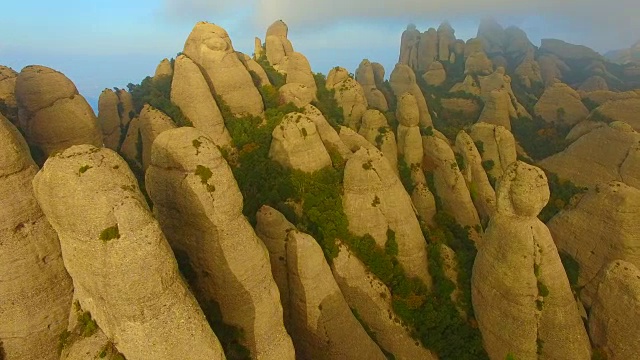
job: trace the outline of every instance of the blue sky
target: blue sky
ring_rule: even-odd
[[[289,24],[289,36],[296,50],[308,56],[314,71],[327,72],[332,66],[341,65],[353,71],[364,57],[382,63],[389,72],[397,60],[400,36],[407,23],[413,22],[423,31],[448,19],[456,31],[456,37],[466,39],[475,36],[479,19],[491,15],[505,26],[516,25],[524,29],[536,46],[542,37],[552,37],[590,46],[601,52],[628,46],[640,39],[640,11],[634,0],[610,0],[606,2],[591,0],[539,0],[535,3],[522,0],[367,0],[215,0],[69,0],[56,2],[40,0],[11,1],[3,4],[3,19],[0,23],[0,63],[18,70],[27,65],[40,64],[60,70],[75,82],[81,93],[88,98],[96,98],[105,87],[125,87],[128,82],[139,83],[146,75],[152,75],[158,62],[165,57],[172,57],[180,51],[194,23],[199,20],[206,20],[223,26],[229,33],[237,50],[252,54],[254,35],[263,38],[267,25],[280,18]]]

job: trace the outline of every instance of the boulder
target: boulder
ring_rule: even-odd
[[[188,280],[202,308],[210,307],[212,302],[218,304],[224,322],[239,329],[245,336],[239,341],[250,350],[252,357],[270,359],[295,359],[292,342],[283,325],[283,314],[277,286],[272,275],[268,256],[263,245],[242,213],[243,199],[229,166],[222,156],[215,143],[202,132],[193,128],[185,127],[167,131],[159,135],[153,143],[151,164],[146,173],[145,180],[146,188],[154,205],[154,213],[169,243],[176,254],[189,264],[193,272]]]
[[[220,147],[231,147],[231,138],[229,133],[225,126],[223,117],[217,104],[205,79],[198,66],[190,59],[184,55],[180,55],[175,61],[175,70],[171,87],[171,101],[180,108],[185,116],[190,120],[194,127],[200,130],[215,142]]]
[[[491,219],[473,266],[471,285],[472,299],[475,315],[482,334],[484,347],[491,359],[505,359],[509,354],[519,359],[591,359],[591,347],[558,253],[548,229],[536,216],[547,203],[550,195],[546,177],[543,170],[518,161],[510,165],[497,186],[497,213]]]
[[[82,309],[89,312],[100,327],[128,359],[203,359],[225,359],[221,345],[209,326],[201,309],[180,276],[174,255],[158,224],[152,215],[132,173],[125,162],[113,151],[86,145],[72,147],[49,159],[33,181],[36,199],[60,239],[65,266],[73,280],[75,294]]]
[[[290,54],[289,53],[286,68],[286,83],[299,83],[305,85],[311,92],[315,100],[317,88],[310,65],[306,57],[302,53],[294,52]]]
[[[110,89],[104,89],[100,95],[98,103],[98,119],[102,132],[104,145],[108,148],[117,151],[120,144],[121,132],[121,121],[118,109],[119,105],[119,99],[116,93]]]
[[[577,286],[582,288],[581,297],[586,306],[590,306],[597,289],[597,274],[612,261],[620,259],[640,267],[640,227],[636,220],[640,212],[640,190],[617,181],[599,184],[584,195],[571,207],[561,212],[549,221],[548,227],[559,249],[573,258],[579,264],[580,269]]]
[[[355,79],[362,87],[369,107],[377,109],[383,112],[388,111],[388,105],[384,94],[377,88],[372,64],[365,58],[360,64],[355,74]]]
[[[484,107],[478,121],[498,126],[502,126],[511,132],[511,119],[509,109],[512,106],[511,99],[508,92],[503,89],[492,90],[485,103]]]
[[[612,123],[593,130],[577,139],[564,150],[540,161],[539,165],[549,171],[556,173],[560,178],[570,180],[579,186],[592,187],[600,183],[606,183],[613,180],[620,181],[628,181],[632,184],[637,184],[638,174],[628,173],[627,169],[638,169],[640,160],[632,150],[640,140],[640,135],[631,129],[616,127],[616,123]],[[624,172],[625,178],[621,177]]]
[[[4,104],[5,109],[0,110],[0,114],[4,115],[7,119],[17,126],[18,124],[18,111],[15,91],[16,81],[18,73],[9,67],[0,65],[0,104]]]
[[[0,311],[2,320],[0,322],[0,355],[4,355],[6,359],[42,360],[58,360],[57,351],[59,335],[66,329],[73,288],[72,281],[64,267],[59,241],[55,232],[47,220],[33,195],[31,183],[38,169],[31,157],[26,143],[16,128],[0,113],[0,196],[2,203],[0,210],[0,294]]]
[[[395,136],[392,129],[388,124],[386,117],[378,110],[371,109],[366,111],[362,119],[362,124],[358,133],[361,135],[380,150],[389,163],[392,169],[397,173],[398,165],[397,167],[398,157],[398,149]]]
[[[212,88],[212,92],[220,96],[226,103],[234,115],[249,115],[262,116],[264,107],[261,96],[254,84],[250,74],[236,55],[230,37],[224,29],[216,25],[205,22],[198,22],[193,29],[185,43],[184,54],[202,69],[205,78]]]
[[[579,122],[586,119],[590,113],[582,102],[578,93],[566,84],[558,82],[546,89],[534,108],[535,114],[541,117],[548,122],[553,122],[564,123],[570,125],[574,125]]]
[[[428,85],[435,86],[442,85],[446,79],[447,75],[443,65],[438,61],[432,61],[429,67],[422,77]]]
[[[373,144],[368,141],[362,136],[357,133],[350,128],[344,126],[340,126],[338,133],[341,140],[349,150],[353,153],[357,152],[359,149],[363,148],[374,152],[379,151]],[[354,154],[350,154],[349,159],[352,155]]]
[[[458,153],[462,156],[463,164],[461,172],[464,178],[473,202],[483,223],[485,225],[495,212],[496,200],[495,192],[490,183],[488,177],[482,164],[482,159],[472,138],[462,129],[457,135],[455,144]]]
[[[465,75],[487,75],[493,73],[493,64],[487,56],[485,52],[479,51],[473,53],[469,55],[465,62]]]
[[[338,256],[333,260],[331,267],[334,277],[348,304],[375,335],[377,344],[388,353],[393,354],[396,359],[416,359],[433,360],[437,358],[412,338],[408,330],[395,315],[392,305],[392,295],[386,285],[371,273],[359,259],[344,245],[340,243]]]
[[[516,161],[517,156],[515,139],[512,133],[504,127],[480,122],[478,122],[471,127],[469,134],[475,143],[482,158],[482,162],[492,163],[493,165],[486,173],[495,179],[500,179],[503,173],[510,164]]]
[[[411,93],[415,98],[418,105],[420,120],[420,126],[426,127],[433,126],[433,123],[423,94],[416,82],[415,74],[412,69],[405,65],[397,64],[391,74],[389,82],[396,97],[400,97],[405,93]]]
[[[299,108],[303,108],[311,103],[315,98],[315,91],[303,84],[299,83],[287,83],[278,89],[279,101],[282,104],[292,103]]]
[[[625,99],[609,101],[599,106],[589,117],[589,118],[597,121],[596,114],[601,116],[599,117],[604,117],[608,121],[622,121],[632,126],[635,130],[640,132],[640,120],[638,117],[638,113],[640,113],[640,97],[634,97]]]
[[[142,168],[145,172],[151,162],[151,155],[152,145],[158,135],[165,131],[176,128],[176,127],[171,118],[162,112],[154,108],[147,104],[144,105],[139,117],[139,137],[136,141],[136,157],[141,155],[140,159],[142,160]],[[139,141],[142,145],[142,155],[138,151]]]
[[[564,139],[570,142],[573,142],[582,136],[587,134],[593,130],[602,127],[607,126],[607,124],[603,122],[598,122],[589,120],[585,120],[576,124],[576,125],[572,127],[570,131]]]
[[[589,333],[596,348],[603,352],[607,359],[613,360],[632,359],[640,357],[640,344],[637,340],[640,336],[640,329],[638,325],[640,318],[640,271],[636,265],[620,260],[616,260],[603,269],[595,300],[590,313],[589,322]]]
[[[427,266],[427,252],[425,240],[413,209],[410,198],[398,177],[378,150],[361,148],[348,160],[344,172],[344,184],[343,207],[349,223],[349,231],[358,236],[371,235],[379,246],[384,248],[389,236],[390,232],[394,233],[398,246],[398,252],[397,259],[404,269],[408,276],[415,276],[422,280],[425,284],[430,285],[431,281]]]
[[[321,248],[311,236],[294,230],[288,233],[286,249],[290,295],[292,334],[297,353],[301,359],[327,359],[382,360],[386,359],[381,350],[369,336],[352,313],[337,284],[325,259]]]
[[[291,333],[290,300],[286,243],[288,232],[296,230],[295,226],[287,220],[285,216],[276,210],[264,204],[256,214],[257,223],[255,229],[256,234],[262,241],[268,250],[272,273],[280,294],[280,303],[282,304],[284,323],[286,329]]]
[[[173,67],[170,61],[166,58],[164,58],[158,65],[155,71],[154,78],[155,79],[157,79],[164,76],[173,76]]]
[[[339,67],[334,67],[329,73],[327,77],[326,86],[328,90],[335,89],[335,98],[339,106],[343,107],[343,112],[344,118],[349,127],[355,130],[359,128],[362,117],[367,109],[368,105],[364,90],[360,84],[350,76],[346,69]]]
[[[288,26],[281,20],[277,20],[268,27],[265,37],[266,47],[266,57],[271,65],[278,69],[280,64],[294,51],[291,43],[288,39]]]
[[[76,144],[90,144],[96,146],[102,146],[103,142],[97,119],[93,111],[85,99],[78,92],[74,84],[63,74],[47,67],[39,66],[27,66],[21,71],[16,80],[15,92],[19,110],[19,118],[20,128],[24,132],[27,143],[40,149],[44,154],[45,158],[55,152]]]
[[[309,116],[301,113],[294,112],[286,115],[272,133],[273,138],[269,152],[269,158],[279,163],[283,166],[287,168],[297,169],[309,173],[316,171],[327,166],[331,166],[331,159],[318,133],[316,126]]]
[[[345,159],[351,155],[351,151],[343,142],[337,132],[328,122],[322,113],[317,108],[312,105],[308,105],[304,107],[304,114],[308,116],[316,126],[319,135],[327,151],[337,151],[337,153]]]
[[[432,135],[422,137],[425,160],[424,172],[432,172],[437,195],[441,200],[443,206],[443,210],[453,216],[458,223],[464,227],[469,226],[472,230],[474,240],[478,241],[481,234],[480,220],[464,178],[457,164],[453,150],[446,142],[438,137]]]

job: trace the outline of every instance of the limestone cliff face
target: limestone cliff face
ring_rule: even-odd
[[[421,346],[411,337],[409,332],[395,315],[391,304],[392,296],[385,284],[372,274],[358,258],[348,250],[346,246],[340,244],[338,257],[333,260],[331,267],[334,277],[348,304],[352,309],[356,310],[364,323],[375,333],[376,341],[385,351],[394,355],[396,359],[418,359],[431,360],[436,358],[431,352]]]
[[[416,82],[415,74],[411,68],[405,65],[397,64],[390,76],[390,80],[389,81],[394,93],[398,98],[405,93],[411,93],[416,99],[419,111],[420,126],[426,127],[433,126],[432,120],[428,110],[427,104],[423,94]]]
[[[265,205],[261,207],[256,215],[257,221],[255,230],[256,234],[262,241],[268,250],[272,273],[279,290],[283,312],[284,324],[287,330],[291,333],[290,298],[286,245],[287,235],[289,231],[293,231],[297,228],[286,219],[284,215],[269,206]]]
[[[355,130],[358,130],[362,117],[367,109],[368,105],[363,87],[355,80],[351,77],[346,69],[339,67],[334,67],[329,73],[327,77],[326,86],[328,90],[335,89],[335,98],[339,106],[343,107],[343,112],[345,120],[348,126]]]
[[[28,143],[41,149],[45,156],[73,145],[82,144],[89,144],[100,147],[103,143],[96,116],[86,100],[78,92],[74,84],[64,74],[43,66],[27,66],[21,71],[16,80],[15,92],[19,110],[19,123]]]
[[[171,118],[162,112],[154,108],[147,104],[144,105],[139,117],[139,126],[140,138],[142,145],[142,152],[141,156],[142,162],[142,167],[145,171],[151,163],[151,151],[154,140],[163,132],[172,129],[176,127]]]
[[[475,240],[478,240],[481,231],[480,226],[480,219],[471,197],[463,176],[457,164],[453,150],[445,141],[438,137],[434,136],[422,136],[425,157],[425,161],[428,165],[425,171],[433,171],[435,189],[443,204],[443,210],[453,216],[460,225],[472,227],[471,231],[476,233]]]
[[[361,85],[364,91],[365,97],[369,106],[383,112],[388,111],[388,103],[383,93],[377,88],[372,64],[367,59],[363,59],[356,71],[355,76],[356,81]]]
[[[171,87],[171,101],[178,106],[186,117],[190,120],[194,127],[202,131],[216,143],[219,147],[229,147],[231,144],[231,138],[229,133],[224,124],[224,120],[207,82],[200,69],[191,59],[184,55],[179,55],[175,61],[175,71]]]
[[[18,125],[18,111],[15,90],[16,81],[18,73],[12,69],[6,66],[0,65],[0,103],[4,103],[6,107],[6,111],[3,110],[3,115],[16,126]]]
[[[242,341],[249,349],[255,359],[295,359],[293,345],[284,328],[278,289],[272,275],[267,251],[242,213],[242,196],[230,168],[212,140],[202,132],[193,128],[185,127],[167,131],[159,135],[153,143],[151,165],[146,173],[145,182],[148,193],[154,204],[154,212],[170,244],[178,256],[184,256],[195,273],[191,283],[203,309],[212,302],[219,304],[223,321],[241,329],[244,335]]]
[[[548,122],[558,122],[573,125],[587,118],[588,114],[588,110],[582,102],[578,93],[567,85],[560,82],[558,82],[547,88],[537,103],[534,108],[535,114],[541,117]]]
[[[493,167],[486,173],[496,179],[500,179],[503,173],[510,164],[516,161],[517,156],[516,151],[516,145],[514,137],[510,131],[503,127],[480,122],[472,126],[469,134],[477,146],[483,161],[489,161],[493,162]]]
[[[133,175],[123,160],[113,151],[80,144],[70,148],[49,159],[33,181],[36,198],[60,239],[64,263],[73,280],[75,293],[82,308],[89,311],[107,336],[117,344],[120,351],[129,359],[225,359],[222,349],[194,298],[181,278],[172,252],[158,224],[150,212]]]
[[[486,173],[482,165],[482,159],[472,138],[463,130],[458,133],[455,143],[457,151],[462,155],[464,165],[461,172],[467,184],[473,202],[483,223],[485,223],[495,212],[496,201],[495,192],[489,181]]]
[[[421,279],[425,284],[430,285],[431,279],[428,273],[426,244],[409,197],[398,177],[392,170],[382,154],[376,149],[360,148],[347,162],[344,173],[344,186],[343,207],[349,221],[349,230],[354,234],[360,236],[370,234],[383,249],[388,239],[388,230],[394,231],[399,249],[397,258],[409,276],[415,276]]]
[[[491,219],[482,244],[479,246],[472,273],[472,297],[475,314],[482,334],[485,347],[491,359],[504,359],[509,353],[520,359],[590,359],[590,344],[559,256],[548,229],[535,217],[548,201],[549,193],[546,176],[542,170],[521,162],[516,162],[509,167],[498,184],[497,195],[497,214]]]
[[[338,286],[325,259],[321,248],[311,236],[297,231],[289,231],[286,248],[290,294],[292,334],[298,357],[305,360],[342,359],[367,360],[371,359],[384,360],[385,356],[379,348],[367,334],[361,325],[353,315]]]
[[[596,128],[576,140],[566,149],[539,162],[540,166],[550,171],[557,173],[559,177],[570,180],[576,184],[582,186],[592,187],[600,183],[606,183],[612,180],[627,182],[637,186],[637,174],[624,172],[628,169],[638,169],[640,160],[636,155],[635,147],[640,141],[640,135],[627,126],[619,126],[625,123],[611,123],[610,125]]]
[[[361,135],[374,145],[381,151],[393,170],[397,173],[398,152],[395,136],[391,128],[388,124],[386,117],[380,111],[371,109],[366,111],[363,117],[359,133]]]
[[[110,89],[104,89],[100,95],[98,103],[98,121],[102,131],[104,146],[116,151],[118,150],[121,133],[120,130],[120,117],[118,109],[119,99],[116,93]]]
[[[331,159],[319,135],[316,127],[313,121],[307,115],[293,112],[286,115],[278,126],[273,131],[272,136],[273,138],[269,152],[269,157],[275,161],[286,167],[300,170],[310,173],[327,166],[331,166]]]
[[[216,25],[205,22],[198,22],[185,42],[184,53],[188,57],[202,69],[206,80],[211,86],[214,93],[222,97],[234,114],[239,115],[249,114],[258,116],[262,116],[264,107],[261,96],[255,86],[249,73],[235,53],[231,40],[224,29]]]
[[[640,344],[637,340],[640,336],[640,329],[638,325],[640,318],[640,271],[636,265],[620,260],[616,260],[608,265],[599,276],[601,280],[599,284],[595,300],[591,310],[589,321],[589,332],[595,346],[603,351],[607,358],[613,360],[631,359],[640,357]]]
[[[71,280],[64,267],[58,237],[42,212],[33,195],[31,182],[38,169],[30,156],[28,147],[19,132],[7,119],[0,115],[0,194],[2,201],[0,208],[0,294],[0,318],[0,338],[6,359],[45,360],[57,359],[57,347],[59,335],[67,328],[67,314],[71,304],[72,288]]]
[[[582,287],[581,296],[586,305],[590,304],[595,293],[597,284],[596,276],[600,270],[613,260],[621,259],[640,267],[640,225],[636,222],[640,212],[640,189],[634,188],[619,182],[613,182],[599,184],[583,196],[573,208],[566,209],[554,217],[549,223],[549,229],[559,249],[572,256],[580,264],[580,272],[578,280],[578,286]]]

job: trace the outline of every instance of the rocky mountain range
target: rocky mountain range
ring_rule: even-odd
[[[177,58],[161,60],[154,74],[124,89],[105,89],[99,97],[97,115],[66,75],[43,65],[32,65],[18,71],[0,65],[0,360],[293,359],[423,359],[427,360],[640,359],[640,102],[640,66],[634,48],[603,56],[586,47],[546,38],[536,47],[521,29],[483,20],[474,39],[461,40],[447,22],[421,32],[412,24],[400,36],[398,62],[387,77],[381,64],[364,58],[356,70],[336,66],[327,74],[314,73],[307,58],[289,41],[287,24],[280,20],[271,24],[251,55],[238,52],[226,30],[212,23],[197,22]]]

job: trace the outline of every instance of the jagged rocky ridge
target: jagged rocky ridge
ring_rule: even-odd
[[[633,64],[617,65],[585,47],[547,38],[536,48],[521,29],[483,20],[476,38],[462,41],[447,22],[421,33],[413,25],[402,35],[399,62],[385,81],[382,65],[364,59],[353,76],[346,68],[334,67],[326,77],[313,73],[309,61],[292,47],[286,23],[277,20],[266,32],[265,45],[257,38],[253,57],[235,51],[227,31],[212,23],[197,23],[179,57],[161,60],[154,75],[126,89],[105,90],[100,97],[97,117],[65,76],[46,67],[30,66],[19,72],[0,67],[0,111],[9,145],[4,148],[0,191],[10,204],[0,239],[0,268],[20,264],[18,291],[0,296],[0,315],[30,326],[17,330],[0,326],[0,358],[156,358],[365,359],[480,359],[589,358],[592,352],[612,359],[637,357],[633,334],[637,334],[637,232],[633,221],[640,176],[636,111],[640,104]],[[35,291],[34,316],[8,304]],[[34,181],[35,199],[30,191],[15,191],[15,183],[28,184],[37,169],[30,158],[25,139],[33,159],[44,166]],[[55,304],[50,307],[36,306],[40,300]],[[625,318],[615,304],[623,300]]]

